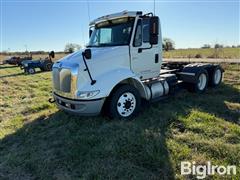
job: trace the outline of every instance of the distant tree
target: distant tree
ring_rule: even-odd
[[[46,54],[48,52],[42,51],[31,51],[32,54]]]
[[[174,50],[175,48],[175,44],[173,40],[169,38],[163,38],[163,50],[169,51],[170,50]]]
[[[223,45],[219,44],[215,44],[214,47],[216,49],[223,48]]]
[[[7,50],[3,50],[2,53],[3,55],[7,55],[8,51],[7,53]]]
[[[77,44],[73,43],[69,43],[65,45],[65,50],[63,50],[67,53],[72,53],[77,50],[81,49],[81,46]]]
[[[234,45],[232,45],[232,48],[236,48],[236,46]]]
[[[237,48],[240,48],[240,45],[238,45]]]
[[[212,47],[208,44],[204,44],[202,48],[201,46],[202,49],[208,49]]]

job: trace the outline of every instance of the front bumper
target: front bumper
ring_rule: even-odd
[[[100,113],[104,103],[105,99],[105,98],[93,100],[75,100],[67,98],[65,98],[56,94],[57,93],[53,93],[54,100],[55,100],[58,107],[58,108],[70,113],[76,114],[84,116],[92,116],[97,115]]]

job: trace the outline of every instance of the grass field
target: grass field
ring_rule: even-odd
[[[224,64],[225,73],[224,82],[219,88],[207,90],[206,94],[198,95],[183,91],[163,102],[156,103],[144,108],[138,117],[129,122],[124,122],[117,120],[111,120],[104,116],[94,117],[82,117],[72,116],[60,111],[52,104],[48,104],[48,99],[51,95],[51,72],[39,73],[33,75],[24,75],[19,68],[8,65],[0,66],[0,153],[0,179],[106,179],[186,179],[180,173],[180,161],[194,161],[198,164],[204,164],[208,161],[220,165],[237,165],[237,175],[231,177],[213,176],[213,179],[233,178],[240,180],[240,81],[239,64]],[[193,179],[189,175],[187,179]]]
[[[180,49],[168,51],[163,53],[163,57],[166,58],[195,58],[196,56],[197,55],[202,58],[217,58],[236,59],[240,59],[240,48],[224,48],[218,49],[211,48],[207,49]]]

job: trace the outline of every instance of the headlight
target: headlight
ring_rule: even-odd
[[[28,67],[28,64],[24,64],[24,67]]]
[[[93,97],[97,95],[97,93],[98,95],[100,91],[98,90],[94,91],[77,91],[77,98],[80,99],[88,99]]]

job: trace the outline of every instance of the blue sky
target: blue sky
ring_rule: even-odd
[[[148,12],[153,11],[153,1],[147,1],[127,0],[119,1],[109,0],[105,1],[97,0],[93,1],[69,0],[31,0],[1,0],[1,51],[5,50],[16,51],[24,51],[27,45],[28,50],[48,50],[62,51],[66,43],[75,43],[83,45],[88,42],[88,24],[89,20],[88,11],[88,4],[89,6],[90,21],[100,16],[125,10],[140,10],[144,12]],[[218,43],[228,45],[235,45],[240,44],[239,35],[239,0],[222,0],[218,1],[212,0],[206,1],[192,0],[176,1],[178,0],[160,1],[155,1],[155,13],[160,17],[163,37],[168,37],[174,40],[177,48],[194,48],[201,47],[204,43],[213,44]]]

